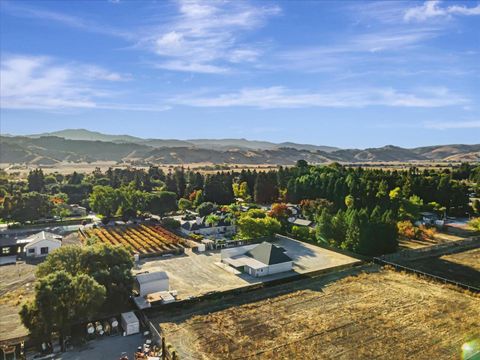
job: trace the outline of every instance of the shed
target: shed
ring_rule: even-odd
[[[62,246],[61,236],[48,232],[42,231],[31,236],[24,240],[29,243],[24,247],[27,258],[28,257],[43,257],[48,255],[49,253],[58,248]]]
[[[130,335],[135,334],[140,332],[140,324],[139,320],[133,311],[129,312],[123,313],[121,315],[121,321],[122,327],[125,333],[125,335]]]
[[[135,279],[134,286],[134,290],[142,297],[154,293],[162,291],[169,291],[169,279],[168,274],[164,271],[158,271],[160,272],[145,273],[137,275]]]

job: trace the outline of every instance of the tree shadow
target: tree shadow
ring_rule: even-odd
[[[401,262],[406,266],[434,275],[441,277],[471,286],[480,287],[480,272],[474,268],[444,259],[440,257],[433,257],[431,258]]]

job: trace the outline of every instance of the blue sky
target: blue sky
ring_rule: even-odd
[[[85,128],[110,133],[156,138],[244,138],[364,148],[389,144],[410,147],[435,144],[480,142],[480,1],[381,1],[201,1],[197,0],[155,1],[100,0],[94,1],[22,1],[2,0],[0,4],[1,28],[1,133],[26,134],[70,128]]]

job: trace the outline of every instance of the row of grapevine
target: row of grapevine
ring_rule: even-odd
[[[87,238],[95,236],[102,242],[109,244],[123,246],[129,249],[130,253],[139,253],[140,255],[157,254],[181,250],[186,242],[178,236],[159,226],[142,225],[138,226],[131,226],[111,228],[103,228],[84,230],[83,232]]]

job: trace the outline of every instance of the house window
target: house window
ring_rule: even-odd
[[[40,252],[43,256],[43,254],[48,254],[48,247],[41,247]]]
[[[35,253],[35,249],[33,248],[29,248],[28,251],[29,254],[34,254]]]
[[[8,247],[3,247],[2,250],[2,254],[5,255],[10,253],[10,248]]]

